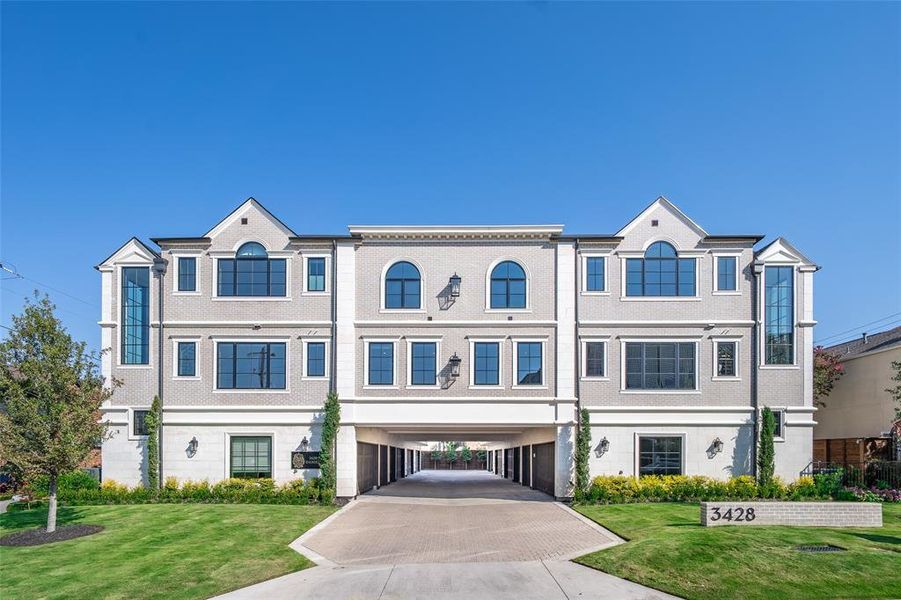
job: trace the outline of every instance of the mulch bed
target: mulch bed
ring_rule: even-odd
[[[56,531],[52,533],[47,533],[43,527],[10,534],[0,538],[0,546],[35,546],[67,540],[73,539],[98,533],[104,529],[104,526],[94,525],[73,525],[69,526],[58,527]]]

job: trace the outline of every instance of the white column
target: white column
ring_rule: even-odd
[[[576,257],[574,242],[561,242],[557,244],[556,313],[557,324],[556,333],[556,398],[564,400],[575,400],[575,368],[576,350],[575,327]]]
[[[557,425],[557,433],[555,447],[555,498],[571,498],[573,494],[574,467],[575,431],[574,424]]]
[[[350,498],[357,496],[357,447],[355,425],[342,425],[339,429],[337,440],[337,497]]]
[[[355,247],[353,241],[338,241],[336,251],[336,279],[334,289],[336,296],[336,337],[335,341],[336,353],[335,382],[339,400],[344,401],[354,398],[355,392],[356,364],[355,331],[354,327],[355,313]],[[337,497],[355,497],[357,493],[357,448],[355,427],[351,425],[342,425],[339,430],[337,442]],[[341,422],[354,422],[354,403],[341,402]]]

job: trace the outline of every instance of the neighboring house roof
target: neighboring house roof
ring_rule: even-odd
[[[901,325],[889,330],[872,334],[864,334],[854,340],[837,344],[824,348],[824,350],[836,355],[840,359],[846,360],[867,354],[875,351],[884,350],[894,347],[901,347]]]

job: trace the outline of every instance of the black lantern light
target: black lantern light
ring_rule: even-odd
[[[308,451],[309,447],[309,442],[306,436],[304,436],[301,441],[299,446],[300,452],[304,452]]]
[[[715,455],[723,451],[724,444],[721,439],[717,437],[711,444],[712,450]]]
[[[196,437],[192,437],[188,445],[188,453],[191,458],[196,454],[199,443]]]
[[[451,297],[455,298],[460,296],[461,278],[456,272],[451,276],[449,280],[450,292]]]
[[[609,449],[610,443],[608,439],[605,436],[598,444],[595,450],[596,456],[599,458],[603,456]]]
[[[450,357],[449,362],[451,369],[451,377],[455,378],[459,377],[460,373],[460,365],[462,360],[455,352],[451,358]]]

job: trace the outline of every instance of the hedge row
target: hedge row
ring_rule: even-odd
[[[141,486],[132,488],[111,480],[104,481],[101,485],[87,475],[83,476],[72,473],[60,478],[58,485],[58,498],[61,503],[76,505],[107,504],[176,503],[245,503],[268,504],[297,504],[332,503],[331,494],[323,494],[318,477],[307,481],[297,480],[279,486],[271,479],[228,479],[212,484],[208,481],[187,481],[180,483],[173,477],[168,477],[160,490],[152,490]],[[43,497],[47,491],[46,480],[37,480],[30,485],[33,495]]]
[[[598,476],[592,480],[588,490],[579,500],[586,503],[611,504],[638,502],[669,502],[764,499],[785,500],[839,500],[892,501],[892,494],[878,494],[844,488],[841,483],[841,473],[819,475],[812,477],[803,477],[787,485],[776,477],[769,485],[759,486],[752,476],[738,476],[725,481],[702,476],[646,476],[639,478],[624,476]]]

